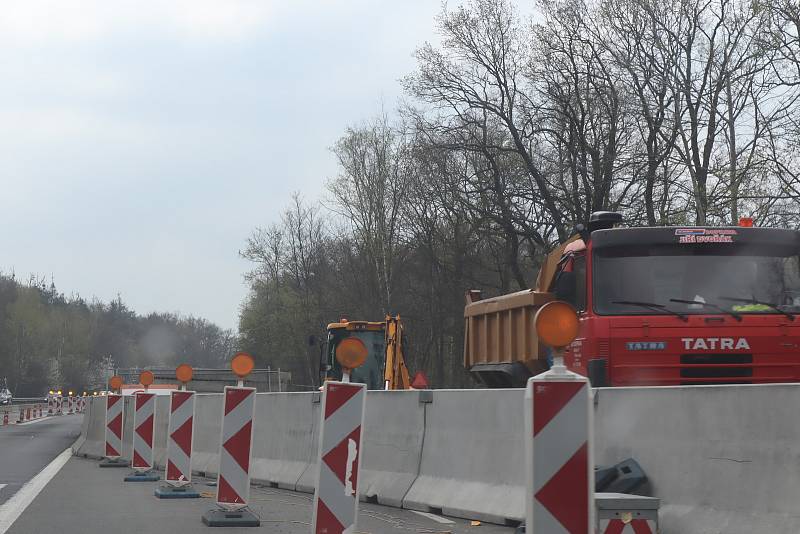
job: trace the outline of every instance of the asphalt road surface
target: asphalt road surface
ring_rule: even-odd
[[[65,415],[67,416],[51,417],[23,424],[0,426],[0,505],[12,497],[19,489],[52,461],[57,456],[74,443],[80,433],[82,415]]]
[[[262,520],[261,528],[209,528],[201,523],[203,512],[215,508],[213,480],[199,478],[194,480],[194,485],[204,498],[165,500],[155,498],[153,492],[160,482],[122,482],[128,468],[100,469],[97,461],[72,456],[11,526],[6,534],[39,534],[43,533],[78,534],[107,532],[118,534],[185,534],[201,532],[212,534],[239,534],[264,532],[271,534],[307,534],[310,529],[312,495],[265,487],[251,487],[250,507]],[[469,520],[421,514],[406,510],[361,503],[357,534],[513,534],[515,529],[485,523],[473,525]]]

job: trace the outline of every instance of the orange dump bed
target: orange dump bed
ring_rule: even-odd
[[[464,313],[465,325],[464,354],[464,366],[469,369],[478,364],[521,363],[533,371],[539,367],[537,360],[545,356],[539,345],[534,324],[535,312],[544,304],[555,299],[553,294],[531,290],[525,290],[501,296],[480,300],[479,292],[472,291],[467,294],[467,302]]]

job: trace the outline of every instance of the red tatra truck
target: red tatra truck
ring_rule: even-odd
[[[745,218],[738,227],[660,227],[616,228],[622,217],[614,212],[599,212],[591,215],[589,226],[555,252],[541,270],[537,290],[530,290],[525,321],[531,320],[538,304],[553,299],[568,301],[577,309],[581,325],[579,336],[565,351],[564,360],[569,369],[589,377],[595,386],[619,386],[785,382],[800,382],[800,322],[795,319],[800,310],[800,231],[755,227]],[[466,309],[465,362],[479,381],[489,386],[514,387],[523,385],[526,378],[544,368],[547,351],[536,344],[525,352],[520,344],[496,342],[512,332],[509,296],[519,301],[521,293],[479,301],[472,291]]]

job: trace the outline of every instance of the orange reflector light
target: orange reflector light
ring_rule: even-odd
[[[193,368],[188,364],[180,364],[176,369],[176,377],[180,382],[184,384],[188,383],[192,379],[193,375]]]
[[[109,383],[110,389],[114,390],[118,390],[122,387],[123,383],[123,380],[121,376],[115,375],[109,380]],[[59,395],[61,394],[60,390],[59,392],[58,391]]]
[[[355,337],[347,337],[338,343],[335,353],[336,359],[343,368],[348,369],[354,369],[364,364],[368,354],[368,350],[365,344],[359,339]]]
[[[233,372],[237,377],[242,378],[246,377],[254,369],[254,362],[253,357],[249,354],[244,352],[240,352],[235,355],[231,361],[231,368]]]
[[[742,227],[753,227],[754,225],[754,219],[750,217],[741,217],[739,220],[739,226]]]
[[[539,338],[544,344],[556,348],[561,348],[567,346],[574,340],[578,333],[579,322],[577,314],[574,308],[568,303],[561,301],[554,301],[546,304],[539,309],[535,317],[535,325],[537,334]]]
[[[154,381],[154,375],[150,370],[146,370],[141,372],[139,380],[141,384],[146,387],[152,385]]]

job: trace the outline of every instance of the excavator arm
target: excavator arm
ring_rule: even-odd
[[[384,387],[387,390],[406,390],[411,388],[409,373],[405,363],[403,349],[403,326],[399,315],[394,317],[387,315],[385,321],[385,342],[386,352],[385,356]]]

